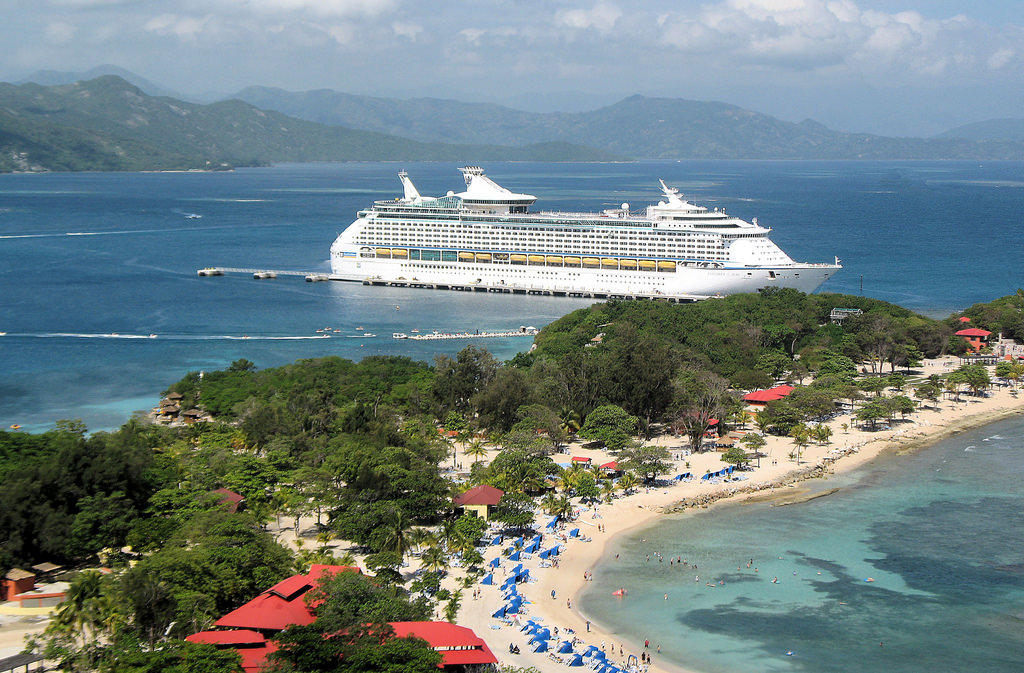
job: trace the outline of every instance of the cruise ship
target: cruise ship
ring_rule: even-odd
[[[833,264],[797,263],[769,239],[770,229],[726,214],[725,210],[694,205],[661,179],[662,201],[635,211],[626,204],[596,213],[530,211],[537,197],[513,192],[495,183],[478,165],[461,168],[467,189],[435,198],[421,195],[405,171],[398,174],[405,191],[401,198],[379,201],[359,212],[356,220],[338,236],[331,248],[332,278],[378,284],[595,297],[655,297],[683,301],[757,290],[766,287],[788,287],[811,293],[841,268],[838,257]]]

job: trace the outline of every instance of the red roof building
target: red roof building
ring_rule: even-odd
[[[219,649],[235,649],[242,658],[241,666],[245,673],[256,673],[265,667],[267,656],[278,649],[277,644],[271,641],[267,641],[264,635],[256,631],[243,629],[226,631],[204,631],[188,636],[184,639],[189,642],[210,644],[215,646]]]
[[[219,488],[212,492],[220,496],[219,503],[225,506],[226,509],[231,513],[236,513],[244,502],[244,497],[241,495],[226,488]]]
[[[474,512],[478,516],[487,521],[494,507],[496,507],[505,491],[485,484],[473,487],[453,499],[453,504],[457,507],[461,507],[468,511]]]
[[[361,572],[359,568],[350,566],[313,564],[308,575],[296,575],[281,581],[249,602],[223,616],[215,622],[215,626],[242,629],[249,629],[261,632],[276,632],[284,629],[291,625],[307,625],[315,622],[315,616],[306,604],[303,596],[318,583],[325,573],[333,573],[350,571]]]
[[[590,457],[574,456],[570,459],[572,463],[578,463],[587,464],[591,463],[592,459]]]
[[[784,398],[790,394],[796,388],[786,385],[781,385],[770,389],[764,390],[754,391],[744,396],[743,400],[749,404],[755,404],[764,405],[771,401],[779,400]]]
[[[439,667],[483,665],[497,663],[497,659],[484,641],[471,629],[446,622],[395,622],[391,623],[397,637],[413,636],[425,640],[436,651],[442,653],[442,661]]]
[[[956,332],[955,335],[964,339],[967,343],[971,350],[975,352],[979,351],[988,344],[988,339],[992,332],[977,328],[968,328]]]

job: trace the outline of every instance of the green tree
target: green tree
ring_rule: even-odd
[[[730,407],[733,396],[728,390],[728,384],[722,377],[710,372],[689,369],[681,371],[675,382],[676,392],[672,408],[673,425],[688,436],[692,452],[699,452],[702,447],[704,434],[712,425],[713,420],[723,418],[725,411]]]
[[[661,475],[669,472],[672,468],[669,453],[665,447],[657,446],[642,446],[624,450],[620,456],[622,468],[635,472],[646,482],[651,482]]]
[[[738,446],[734,446],[727,449],[721,456],[723,462],[738,466],[747,462],[747,455],[743,448]]]
[[[534,504],[532,498],[522,493],[506,492],[501,498],[496,508],[492,518],[505,524],[511,528],[521,530],[529,527],[534,521],[535,517],[533,509]]]
[[[623,408],[616,405],[605,405],[595,409],[588,414],[579,433],[580,437],[600,442],[612,452],[619,451],[631,442],[637,431],[639,419],[627,413]]]

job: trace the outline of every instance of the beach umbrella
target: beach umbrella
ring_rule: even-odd
[[[505,608],[500,608],[492,614],[492,617],[497,618],[502,618],[506,616],[506,613]]]
[[[485,576],[481,582],[481,584],[486,585],[493,585],[494,582],[493,573],[490,573]]]
[[[511,572],[514,574],[518,574],[522,571],[524,567],[522,563],[519,563],[513,568]]]
[[[490,544],[493,545],[498,545],[502,544],[503,539],[501,536],[497,536],[492,539]]]
[[[518,594],[518,590],[514,584],[503,589],[503,593],[506,598],[513,596]]]
[[[522,545],[524,541],[523,537],[519,536],[514,542],[514,546],[520,546]]]
[[[543,627],[534,632],[534,639],[541,638],[547,640],[551,637],[550,631],[547,627]]]
[[[546,550],[541,552],[540,551],[539,558],[543,559],[547,559],[550,554],[550,550]]]
[[[500,566],[500,557],[496,557],[490,561],[488,565],[493,568],[496,568]]]
[[[583,658],[580,654],[575,654],[572,658],[568,663],[568,666],[577,667],[584,665]]]
[[[579,528],[575,528],[571,530],[570,530],[568,535],[570,536],[568,537],[576,537],[578,536],[580,532]]]
[[[519,561],[521,557],[521,553],[520,551],[516,551],[509,556],[509,559],[513,561]]]
[[[568,641],[563,640],[560,643],[557,650],[558,653],[567,653],[572,652],[572,644]]]
[[[548,649],[548,644],[546,640],[542,640],[535,643],[533,649],[534,652],[546,652]]]

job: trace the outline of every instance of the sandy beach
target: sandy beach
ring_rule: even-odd
[[[725,467],[718,452],[712,451],[679,459],[671,476],[688,470],[698,477],[692,482],[639,491],[583,512],[575,522],[559,531],[579,527],[581,535],[593,538],[589,543],[570,537],[558,559],[558,567],[542,567],[538,556],[522,561],[534,581],[519,585],[519,592],[530,600],[519,619],[539,618],[545,626],[581,639],[586,645],[605,646],[609,661],[621,665],[629,655],[640,656],[644,643],[624,641],[623,637],[606,631],[575,608],[585,585],[584,575],[601,560],[609,542],[617,535],[649,524],[664,512],[677,510],[679,501],[698,499],[710,503],[774,498],[795,501],[806,498],[806,490],[785,485],[808,478],[808,473],[839,473],[853,470],[885,452],[895,455],[920,449],[959,432],[1024,412],[1024,402],[1006,388],[994,387],[986,397],[974,399],[962,394],[960,401],[941,400],[936,408],[924,407],[891,429],[872,431],[856,429],[850,415],[839,416],[828,423],[833,429],[831,444],[807,446],[798,465],[789,457],[793,444],[789,438],[769,437],[761,467],[746,473],[748,480],[713,484],[699,482],[699,475]],[[565,664],[545,653],[533,653],[527,644],[530,636],[515,625],[506,625],[490,616],[505,603],[499,586],[505,577],[498,568],[494,585],[481,587],[481,596],[475,600],[467,589],[457,623],[473,628],[491,647],[502,664],[521,667],[532,666],[545,673],[565,670]],[[653,643],[648,651],[652,656],[651,672],[692,673],[684,664],[660,660]],[[567,455],[555,455],[556,462],[566,462],[570,456],[590,456],[599,464],[612,459],[606,452],[583,449],[579,444],[572,444]],[[945,358],[923,363],[924,376],[955,370],[955,359]],[[662,435],[651,442],[668,447],[677,456],[684,450],[684,439]],[[562,541],[546,530],[542,550]],[[489,547],[485,557],[489,561],[499,555],[506,545]],[[519,645],[521,654],[509,654],[509,644]],[[516,565],[502,558],[503,570]],[[545,524],[549,518],[541,515],[537,521]]]

